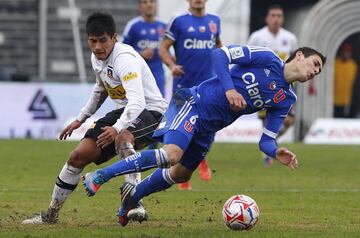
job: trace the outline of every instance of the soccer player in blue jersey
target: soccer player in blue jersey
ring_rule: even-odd
[[[126,174],[158,167],[153,173],[136,186],[125,182],[121,188],[122,203],[121,208],[118,212],[119,223],[124,227],[128,222],[127,214],[129,210],[135,207],[140,199],[153,193],[164,190],[177,183],[189,180],[193,172],[208,152],[216,132],[229,125],[242,115],[254,113],[264,108],[267,109],[266,119],[259,145],[261,151],[293,170],[297,168],[298,162],[295,154],[286,148],[277,146],[276,138],[283,121],[297,98],[292,88],[291,82],[305,82],[312,79],[321,72],[326,59],[322,54],[315,50],[307,47],[298,48],[288,59],[285,64],[270,48],[237,45],[216,49],[213,53],[213,60],[216,76],[192,88],[179,90],[173,96],[168,109],[153,136],[163,140],[164,146],[160,149],[139,152],[103,169],[83,175],[83,183],[89,196],[93,196],[99,189],[101,185],[113,177]],[[229,71],[228,64],[235,64]]]
[[[211,52],[218,47],[221,47],[220,32],[220,19],[217,15],[206,13],[205,8],[206,0],[189,0],[189,10],[182,14],[176,16],[172,18],[168,26],[164,39],[161,43],[159,50],[160,57],[172,72],[173,78],[173,93],[182,88],[189,88],[198,85],[210,77],[215,76],[212,69]],[[200,179],[207,180],[211,180],[211,173],[205,158],[199,166]],[[179,188],[185,190],[190,190],[191,186],[190,182],[179,184]],[[176,61],[169,53],[169,47],[174,46]]]
[[[155,78],[157,85],[164,97],[165,91],[165,79],[163,65],[158,53],[158,49],[161,41],[165,33],[166,25],[164,22],[158,20],[155,15],[156,13],[156,0],[139,0],[139,11],[141,15],[129,21],[126,26],[123,33],[123,43],[130,45],[144,58],[151,70]]]

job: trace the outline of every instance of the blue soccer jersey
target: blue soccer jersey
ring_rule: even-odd
[[[284,77],[284,63],[273,51],[268,48],[263,47],[241,46],[230,46],[215,50],[213,54],[214,69],[217,76],[205,81],[198,86],[194,87],[189,90],[190,94],[182,91],[174,95],[168,110],[165,114],[163,121],[154,135],[159,136],[164,135],[164,144],[175,143],[190,154],[187,149],[196,144],[199,150],[206,153],[213,141],[207,138],[213,138],[215,132],[229,125],[242,115],[247,114],[251,114],[264,108],[268,109],[262,137],[259,144],[261,150],[271,157],[275,157],[277,148],[276,141],[276,137],[284,119],[293,105],[296,101],[296,96],[292,88],[291,84],[287,83]],[[234,89],[242,95],[248,104],[245,109],[237,112],[233,111],[224,93],[229,89]],[[230,71],[228,68],[229,64],[234,64]]]
[[[163,65],[158,53],[158,49],[161,41],[165,33],[166,24],[156,19],[154,22],[146,22],[143,17],[136,17],[127,23],[123,33],[123,43],[130,45],[137,51],[140,52],[146,48],[150,48],[154,50],[154,54],[153,58],[146,61],[152,72],[156,80],[158,86],[162,94],[164,95],[165,85],[165,81],[164,74]]]
[[[174,47],[176,58],[176,64],[183,66],[185,74],[180,77],[174,77],[173,82],[173,92],[180,88],[188,88],[199,84],[214,75],[212,68],[211,55],[211,51],[216,48],[216,39],[219,38],[220,32],[220,19],[218,16],[211,14],[207,14],[201,18],[193,15],[189,12],[175,17],[170,21],[165,34],[168,38],[174,41]]]

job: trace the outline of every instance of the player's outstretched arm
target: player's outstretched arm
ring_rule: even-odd
[[[289,168],[293,170],[297,169],[298,165],[298,161],[295,154],[286,148],[284,147],[278,147],[276,151],[276,159],[281,163],[284,165],[288,166]]]
[[[59,136],[59,139],[62,140],[66,140],[67,137],[70,137],[73,131],[81,126],[82,123],[78,120],[76,119],[63,129]]]

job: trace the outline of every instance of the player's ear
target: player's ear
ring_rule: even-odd
[[[114,43],[117,42],[117,36],[118,38],[117,33],[114,33],[112,37],[112,39]]]
[[[297,60],[299,60],[304,56],[303,52],[299,50],[299,51],[296,52],[296,56],[295,56]]]

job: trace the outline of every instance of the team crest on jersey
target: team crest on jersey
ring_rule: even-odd
[[[288,42],[285,38],[282,43],[284,46],[288,45]]]
[[[200,26],[199,29],[200,32],[203,33],[206,31],[206,27],[204,26]]]
[[[209,26],[211,33],[215,33],[213,34],[217,33],[217,24],[212,21],[210,21],[209,24]]]
[[[273,81],[269,84],[269,89],[274,90],[276,89],[276,83],[277,82]]]
[[[153,29],[150,29],[149,33],[150,31],[150,34],[154,35],[156,32],[156,30],[152,28]]]
[[[157,29],[158,34],[161,38],[162,37],[165,35],[165,29],[163,27],[159,26]]]
[[[107,74],[108,78],[113,79],[114,79],[113,76],[113,67],[109,65],[107,67]]]
[[[128,72],[123,78],[124,81],[129,81],[134,79],[138,77],[137,73],[135,72]]]

